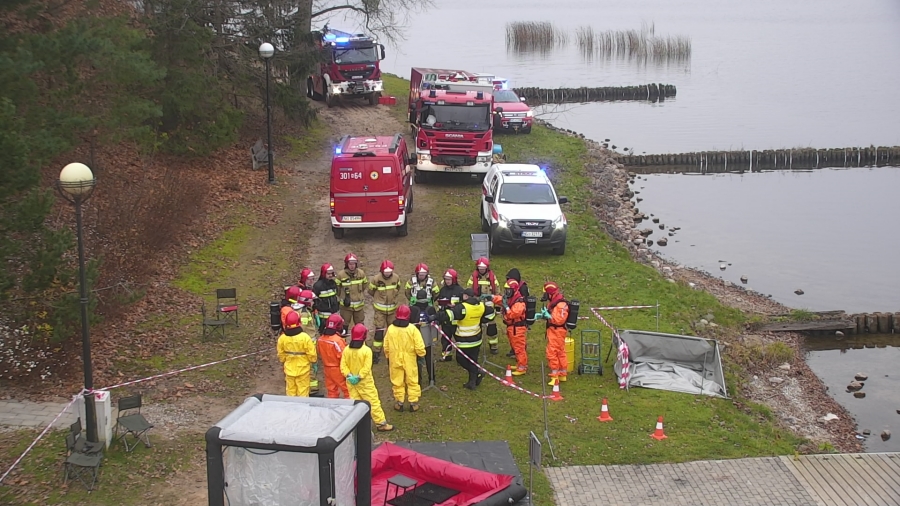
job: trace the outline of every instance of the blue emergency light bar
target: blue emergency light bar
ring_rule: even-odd
[[[342,154],[342,148],[339,146],[335,148],[335,154],[338,155]]]
[[[335,42],[340,43],[345,43],[349,42],[350,39],[347,37],[339,37],[335,39]]]
[[[329,34],[325,34],[324,39],[330,41],[334,40],[336,37],[336,35],[331,33],[327,33]]]
[[[480,100],[484,98],[483,92],[479,91],[476,95],[476,98]]]

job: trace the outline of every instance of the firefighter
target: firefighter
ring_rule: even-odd
[[[567,379],[568,362],[565,347],[565,340],[567,333],[566,324],[569,314],[569,306],[557,284],[548,281],[544,286],[541,300],[547,303],[537,318],[546,320],[547,327],[546,334],[547,341],[546,354],[551,371],[549,384],[553,386],[555,379],[565,383]]]
[[[490,263],[488,259],[484,257],[480,257],[476,262],[475,269],[467,284],[467,288],[471,288],[474,292],[475,296],[479,298],[489,306],[493,307],[493,302],[494,296],[500,295],[496,278],[493,272],[490,268]],[[495,355],[499,353],[499,339],[495,328],[493,332],[493,337],[489,336],[488,343],[490,349],[490,353]]]
[[[344,320],[345,331],[357,323],[364,323],[365,315],[364,309],[366,285],[368,280],[364,272],[359,266],[359,258],[351,252],[344,257],[344,269],[337,274],[338,292],[338,297],[341,302],[340,313]]]
[[[331,264],[327,263],[321,266],[319,278],[315,283],[312,290],[315,296],[315,307],[318,317],[319,333],[324,333],[325,325],[329,316],[339,312],[338,291],[338,286],[334,276],[336,276],[334,267]]]
[[[345,325],[343,318],[338,314],[332,314],[327,320],[324,333],[317,341],[317,350],[323,366],[327,398],[339,398],[342,393],[344,399],[350,398],[346,380],[340,369],[341,358],[346,345],[345,341],[341,335]]]
[[[458,349],[456,355],[457,363],[468,372],[468,380],[463,387],[474,391],[480,384],[483,378],[478,362],[482,340],[482,325],[492,323],[494,316],[493,308],[487,305],[477,297],[471,288],[467,288],[464,292],[462,301],[451,309],[444,310],[438,313],[438,321],[445,322],[453,322],[456,326],[455,339]]]
[[[383,350],[385,357],[389,362],[389,369],[395,402],[394,409],[398,411],[403,411],[405,403],[409,402],[410,411],[415,412],[419,410],[419,398],[421,394],[421,389],[419,384],[418,363],[424,365],[425,347],[420,331],[415,325],[410,325],[411,312],[409,305],[400,305],[396,311],[396,317],[385,333]]]
[[[351,330],[351,342],[342,354],[340,365],[341,374],[346,378],[350,398],[356,400],[366,400],[370,405],[372,418],[377,430],[383,432],[393,430],[393,426],[387,423],[372,374],[372,350],[365,343],[368,331],[363,324],[356,324]]]
[[[285,291],[284,298],[281,303],[280,317],[282,330],[286,327],[285,320],[287,315],[296,311],[301,292],[300,286],[290,286]]]
[[[297,303],[290,306],[300,315],[301,327],[311,338],[314,344],[316,344],[318,335],[318,327],[313,307],[315,296],[311,290],[302,290],[297,298]],[[319,387],[318,374],[320,367],[319,362],[317,361],[311,366],[310,391],[317,392]]]
[[[527,371],[528,360],[526,348],[527,337],[525,297],[519,292],[520,284],[516,279],[507,279],[503,304],[503,319],[506,326],[507,334],[517,365],[512,374],[517,376],[524,375]]]
[[[300,278],[297,284],[303,289],[307,289],[312,290],[314,286],[316,279],[314,272],[308,268],[304,268],[301,272]]]
[[[504,293],[502,306],[504,310],[509,307],[508,301],[507,299],[512,292],[509,292],[510,287],[509,280],[514,280],[518,282],[518,286],[517,290],[523,299],[529,296],[529,293],[527,283],[523,282],[519,271],[517,268],[513,268],[508,271],[505,278],[507,281],[504,286]],[[513,348],[511,342],[511,349],[506,356],[510,358],[515,358],[515,349]]]
[[[284,329],[277,342],[277,354],[279,361],[283,363],[286,385],[286,396],[309,396],[310,388],[310,365],[316,362],[317,358],[316,348],[310,336],[302,330],[299,316],[295,311],[286,315]]]
[[[451,268],[446,271],[443,276],[443,282],[437,296],[437,305],[439,310],[442,311],[452,308],[459,303],[462,298],[464,289],[458,283],[458,276],[457,271]],[[441,338],[442,354],[441,360],[446,362],[453,360],[450,339],[455,335],[456,327],[452,322],[441,323],[441,328],[442,334]]]
[[[430,274],[427,264],[421,263],[415,267],[414,273],[410,280],[406,282],[405,289],[405,295],[408,300],[410,305],[415,305],[419,303],[417,296],[421,290],[424,290],[427,297],[427,301],[428,305],[433,305],[440,288],[438,284]]]
[[[380,272],[372,277],[369,281],[369,291],[373,298],[374,320],[375,332],[373,340],[373,363],[377,364],[380,360],[385,332],[388,324],[394,320],[396,311],[400,301],[401,293],[401,281],[398,275],[393,272],[394,265],[390,260],[384,260],[380,267]]]
[[[425,349],[424,370],[428,375],[419,383],[429,383],[435,381],[434,367],[434,363],[432,355],[432,348],[438,334],[437,328],[430,324],[436,319],[436,311],[425,289],[420,289],[415,296],[416,303],[410,307],[411,313],[410,322],[416,325],[420,331]],[[420,367],[419,373],[419,377],[422,378],[423,367]]]

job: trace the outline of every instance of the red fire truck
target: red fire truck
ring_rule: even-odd
[[[415,182],[425,182],[428,174],[434,172],[452,172],[467,173],[477,176],[485,174],[491,165],[494,145],[492,131],[493,114],[492,110],[493,98],[489,88],[482,91],[451,91],[441,85],[446,82],[477,81],[477,75],[463,71],[420,68],[413,68],[410,81],[409,118],[415,139],[415,148],[417,163],[415,173]]]
[[[309,76],[307,83],[307,96],[315,100],[324,100],[330,108],[336,104],[339,97],[366,98],[371,105],[377,104],[383,88],[379,61],[385,59],[385,50],[383,44],[378,44],[376,40],[363,34],[352,34],[327,27],[317,34],[317,49],[322,52],[320,63],[316,65],[313,75]]]

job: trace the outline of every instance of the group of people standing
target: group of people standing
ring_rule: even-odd
[[[495,318],[499,314],[505,326],[510,347],[508,356],[516,360],[515,376],[526,374],[528,367],[526,332],[533,320],[546,319],[547,356],[550,367],[550,384],[565,380],[568,367],[565,351],[566,323],[570,310],[558,286],[553,282],[544,283],[542,300],[548,304],[532,317],[527,309],[528,287],[516,268],[507,273],[502,291],[488,259],[479,257],[464,289],[455,270],[447,268],[440,283],[433,278],[426,263],[417,264],[412,275],[405,283],[395,271],[392,261],[383,260],[377,274],[367,277],[356,255],[349,253],[344,257],[344,268],[337,272],[332,264],[322,264],[317,279],[311,269],[303,268],[298,285],[286,287],[281,309],[282,327],[277,346],[278,358],[284,365],[287,395],[308,396],[314,387],[319,363],[324,370],[327,396],[367,400],[371,405],[373,421],[380,432],[392,430],[385,417],[372,376],[372,366],[380,362],[382,355],[388,360],[396,411],[404,411],[407,401],[411,412],[419,411],[420,379],[423,372],[434,381],[432,347],[440,333],[441,361],[450,361],[455,344],[457,363],[469,373],[464,388],[475,390],[484,378],[478,360],[485,333],[491,354],[499,354],[499,338]],[[366,295],[371,296],[374,315],[374,332],[371,349],[365,344],[370,330],[364,324]]]

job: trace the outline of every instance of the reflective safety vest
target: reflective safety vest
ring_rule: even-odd
[[[453,315],[454,323],[457,327],[455,336],[456,336],[457,345],[461,348],[467,348],[479,346],[482,342],[482,332],[481,325],[484,320],[493,320],[493,311],[480,302],[477,304],[471,304],[467,302],[462,302],[453,309],[449,310]]]
[[[314,316],[311,310],[305,307],[296,310],[300,317],[301,328],[312,338],[314,342],[316,341],[317,327]]]
[[[339,289],[339,298],[342,304],[346,296],[350,295],[350,308],[354,310],[362,309],[364,305],[364,295],[368,280],[364,272],[361,268],[357,268],[353,275],[346,269],[340,271],[336,277]]]
[[[428,275],[424,283],[419,282],[417,275],[414,275],[406,284],[407,295],[410,300],[410,304],[425,303],[429,305],[433,304],[434,297],[439,290],[432,276]],[[425,290],[428,298],[424,300],[415,299],[420,290]]]
[[[400,279],[398,275],[393,272],[389,278],[384,278],[383,274],[379,273],[371,278],[369,285],[369,290],[373,297],[373,306],[375,310],[382,311],[388,313],[396,310],[399,305],[400,300]]]

